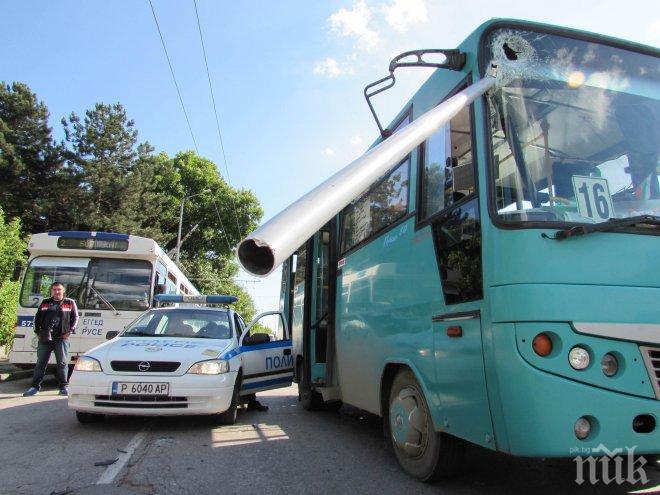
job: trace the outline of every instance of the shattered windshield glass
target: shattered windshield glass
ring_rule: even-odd
[[[600,44],[523,30],[503,29],[492,32],[488,41],[492,64],[497,65],[498,85],[489,94],[490,119],[497,212],[503,221],[594,223],[641,215],[660,216],[660,165],[659,161],[660,133],[660,58]]]

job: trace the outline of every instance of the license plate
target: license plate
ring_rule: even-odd
[[[139,382],[112,382],[112,395],[159,395],[164,396],[169,395],[169,383]]]

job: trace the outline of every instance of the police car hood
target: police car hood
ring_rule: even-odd
[[[128,337],[118,337],[96,348],[86,354],[97,359],[101,362],[104,372],[109,373],[118,373],[113,370],[112,361],[163,362],[177,362],[181,363],[174,374],[184,374],[192,364],[201,361],[219,358],[222,354],[232,346],[233,339],[174,338]]]

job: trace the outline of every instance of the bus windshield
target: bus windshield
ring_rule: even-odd
[[[143,311],[149,307],[152,267],[150,262],[143,260],[130,260],[91,258],[39,257],[32,260],[25,275],[21,294],[21,306],[26,307],[36,307],[44,297],[48,297],[51,283],[57,281],[64,284],[66,296],[76,300],[80,309],[131,310]]]
[[[129,326],[120,336],[125,337],[172,337],[195,338],[228,339],[232,338],[232,333],[227,313],[227,311],[191,309],[175,309],[171,310],[153,310],[145,314]]]
[[[504,221],[598,223],[611,219],[645,215],[660,216],[660,164],[658,160],[660,143],[660,58],[601,44],[523,30],[501,29],[493,32],[487,41],[492,61],[502,60],[501,84],[489,96],[490,117],[497,215]]]
[[[31,261],[24,278],[20,301],[23,307],[37,307],[42,299],[50,296],[50,286],[55,280],[64,284],[66,296],[78,300],[82,293],[82,284],[91,258],[38,257]]]

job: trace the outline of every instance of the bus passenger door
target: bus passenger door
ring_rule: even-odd
[[[440,409],[441,425],[449,433],[490,448],[494,447],[493,431],[488,398],[483,352],[481,317],[483,309],[482,252],[480,212],[473,148],[473,129],[471,108],[465,108],[427,140],[424,146],[424,164],[421,186],[420,217],[431,225],[442,294],[431,315],[435,353],[436,388]]]
[[[245,395],[267,390],[286,387],[292,385],[293,375],[293,357],[291,353],[291,340],[287,323],[283,313],[278,311],[264,312],[257,316],[242,334],[239,340],[240,349],[243,355],[243,375],[240,394]],[[273,334],[282,328],[283,333]]]

